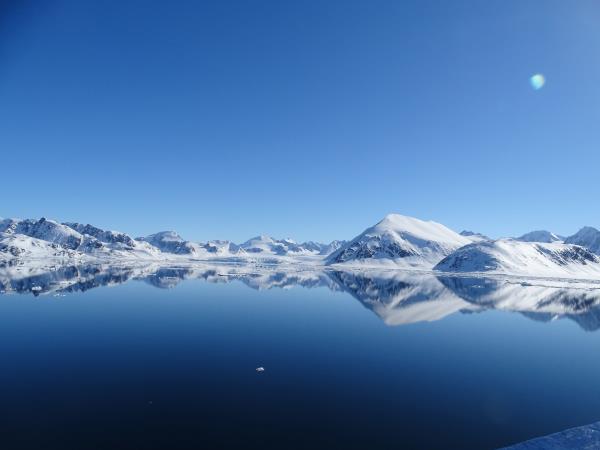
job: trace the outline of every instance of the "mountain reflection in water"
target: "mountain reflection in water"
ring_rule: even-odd
[[[0,294],[60,295],[75,292],[84,292],[97,287],[121,284],[131,280],[139,280],[161,289],[173,288],[186,279],[197,279],[212,283],[227,283],[239,281],[256,290],[296,287],[311,288],[322,287],[349,294],[374,313],[387,325],[394,326],[425,321],[436,321],[455,313],[474,313],[493,309],[517,312],[533,320],[547,322],[565,317],[574,320],[583,330],[594,331],[600,329],[600,285],[580,282],[574,283],[558,280],[527,280],[504,278],[445,276],[428,273],[393,270],[332,270],[320,267],[291,267],[244,265],[206,265],[178,266],[140,265],[95,265],[16,266],[0,268]]]

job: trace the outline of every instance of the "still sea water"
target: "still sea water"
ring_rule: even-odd
[[[284,448],[347,448],[492,449],[600,419],[600,292],[592,285],[500,279],[446,277],[404,272],[348,272],[256,267],[157,267],[57,266],[42,268],[5,268],[0,271],[0,446],[5,449]]]

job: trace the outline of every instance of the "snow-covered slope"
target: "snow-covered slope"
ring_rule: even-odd
[[[22,259],[80,259],[83,255],[76,251],[62,246],[58,244],[20,234],[0,232],[0,261],[4,261]]]
[[[533,243],[517,241],[512,239],[502,239],[497,241],[474,243],[457,250],[438,263],[434,269],[438,271],[467,273],[474,272],[499,273],[523,276],[546,277],[595,278],[600,277],[600,258],[583,247],[561,243]]]
[[[372,264],[391,263],[402,266],[430,268],[453,251],[472,242],[468,239],[436,222],[422,220],[397,214],[390,214],[374,226],[368,229],[333,253],[327,259],[327,264],[352,263]]]
[[[563,240],[563,239],[554,233],[544,230],[537,230],[525,234],[517,238],[515,240],[526,242],[537,242],[546,243],[559,242]]]
[[[573,235],[565,239],[565,243],[583,246],[595,254],[600,255],[600,231],[595,228],[587,226],[583,228]]]

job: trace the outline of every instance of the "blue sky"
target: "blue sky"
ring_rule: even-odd
[[[584,225],[600,226],[598,167],[600,163],[600,5],[595,0],[485,1],[305,1],[123,2],[50,0],[46,2],[3,2],[0,8],[0,145],[3,193],[0,217],[48,217],[86,222],[139,235],[173,228],[189,239],[227,238],[239,241],[260,233],[318,240],[352,237],[391,211],[438,221],[458,230],[468,228],[495,236],[519,234],[543,227],[568,235]],[[536,92],[528,81],[535,72],[545,74],[547,84]]]

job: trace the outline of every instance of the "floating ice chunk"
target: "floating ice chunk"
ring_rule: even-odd
[[[264,372],[265,370],[265,368],[261,366],[262,367],[257,367],[256,370],[256,372]]]

